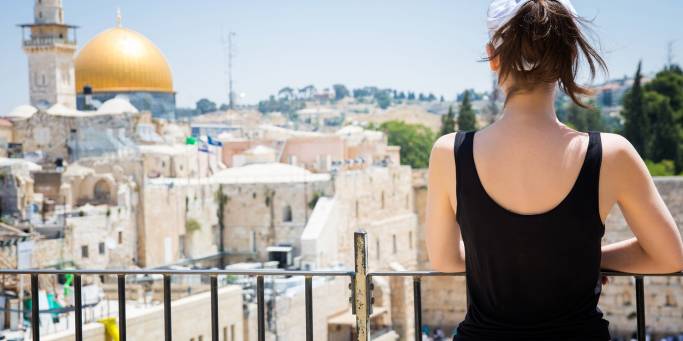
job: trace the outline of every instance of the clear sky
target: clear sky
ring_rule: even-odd
[[[371,85],[423,92],[431,92],[451,98],[466,88],[489,89],[491,81],[486,64],[479,62],[486,39],[485,16],[489,0],[348,0],[344,1],[298,0],[287,1],[264,0],[254,1],[240,0],[63,0],[67,22],[81,27],[78,32],[80,47],[99,32],[115,25],[116,8],[121,7],[124,25],[147,36],[164,52],[172,68],[178,106],[193,106],[199,98],[207,97],[219,103],[227,101],[226,65],[220,38],[221,30],[237,32],[234,76],[236,91],[246,93],[245,102],[254,103],[285,86],[302,87],[311,83],[322,89],[341,82],[350,87]],[[643,59],[646,72],[654,72],[666,63],[668,41],[679,40],[674,49],[677,61],[683,64],[683,0],[573,0],[581,16],[594,18],[594,28],[613,78],[633,73],[639,59]],[[27,61],[20,47],[20,30],[14,24],[32,22],[32,0],[2,0],[0,12],[0,111],[6,112],[18,105],[28,103]]]

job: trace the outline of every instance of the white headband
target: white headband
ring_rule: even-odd
[[[489,7],[487,25],[489,32],[489,36],[491,37],[503,26],[512,19],[525,4],[532,0],[493,0]],[[568,9],[572,15],[577,16],[577,13],[570,0],[556,0]]]

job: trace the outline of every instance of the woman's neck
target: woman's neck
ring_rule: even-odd
[[[539,87],[533,90],[515,93],[506,103],[501,117],[499,121],[510,124],[537,125],[554,125],[559,123],[555,109],[555,86],[550,87]]]

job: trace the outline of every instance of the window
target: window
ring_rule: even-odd
[[[251,233],[251,251],[252,253],[256,253],[257,251],[257,244],[256,233],[257,232],[253,231]]]
[[[383,190],[381,193],[381,208],[384,209],[385,207],[385,193]]]
[[[228,341],[228,331],[227,327],[223,327],[223,341]]]
[[[358,218],[359,218],[359,204],[358,200],[356,200],[355,205],[355,217]]]
[[[233,324],[231,324],[230,329],[230,334],[231,336],[230,340],[232,341],[236,341],[236,336],[235,325]]]
[[[398,253],[397,252],[397,239],[395,234],[393,235],[392,236],[393,253],[394,254]]]
[[[378,261],[380,258],[380,242],[378,238],[376,241],[376,251],[377,249],[376,257]]]
[[[39,12],[39,18],[41,18],[42,20],[43,14],[42,16],[42,12]]]
[[[83,245],[82,247],[81,245],[81,257],[84,258],[88,258],[89,254],[88,246],[87,245]]]
[[[120,246],[123,242],[123,236],[122,231],[118,231],[118,243]]]
[[[292,210],[291,206],[288,205],[284,207],[283,212],[283,216],[282,221],[285,222],[292,222],[293,218],[292,217]]]
[[[98,245],[98,250],[100,255],[104,255],[105,253],[105,244],[104,242],[100,242]]]
[[[413,249],[413,232],[411,231],[409,231],[409,248],[412,249]]]
[[[203,341],[203,335],[199,335],[198,337],[198,341]]]

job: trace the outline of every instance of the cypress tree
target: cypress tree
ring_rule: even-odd
[[[645,101],[645,108],[650,120],[652,128],[654,132],[650,146],[649,153],[651,160],[657,163],[665,160],[678,161],[678,128],[675,123],[674,112],[670,103],[670,99],[665,96],[655,92],[646,92],[644,97]]]
[[[449,108],[447,115],[441,116],[441,123],[440,136],[446,135],[455,132],[455,116],[452,105],[451,107],[450,105]]]
[[[634,82],[632,87],[626,95],[624,99],[624,108],[622,114],[625,120],[624,127],[624,135],[632,144],[642,158],[647,159],[647,155],[651,132],[649,119],[645,112],[643,97],[642,78],[641,69],[642,71],[642,60],[638,65],[637,71],[634,78]]]
[[[477,129],[476,116],[471,104],[470,96],[470,92],[468,89],[464,94],[462,102],[460,108],[457,123],[458,121],[458,129],[462,131],[472,131]]]

